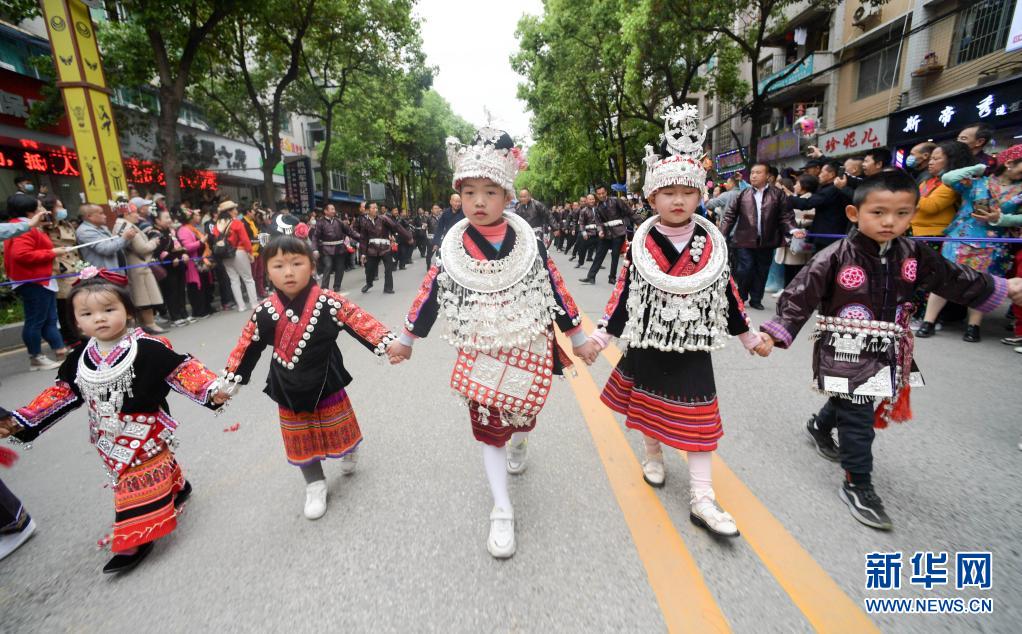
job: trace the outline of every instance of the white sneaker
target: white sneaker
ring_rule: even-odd
[[[528,439],[526,438],[520,444],[516,445],[512,442],[507,442],[507,472],[512,475],[519,475],[525,472],[527,465],[527,457]]]
[[[516,545],[515,541],[514,520],[513,511],[500,508],[494,506],[490,515],[490,529],[487,544],[487,548],[490,554],[495,558],[501,559],[510,558],[515,552]]]
[[[173,326],[176,327],[181,327],[186,325],[190,323],[187,319],[178,319],[173,322]]]
[[[1018,353],[1022,353],[1022,346],[1018,346],[1018,347],[1013,348],[1014,352]]]
[[[358,450],[356,449],[343,456],[339,459],[341,473],[344,475],[350,475],[355,472],[358,460]]]
[[[42,354],[41,354],[30,357],[30,371],[51,370],[59,368],[61,363],[50,359]]]
[[[26,542],[34,533],[36,526],[34,520],[29,519],[28,523],[24,526],[22,530],[15,533],[0,536],[0,561]]]
[[[642,464],[643,476],[646,483],[655,488],[660,488],[664,486],[665,480],[665,470],[662,453],[656,454],[647,454]]]
[[[325,480],[319,480],[306,485],[306,498],[304,510],[305,517],[310,520],[315,520],[320,518],[325,514],[327,506],[327,488]]]
[[[693,496],[690,508],[690,518],[693,523],[706,529],[713,534],[726,537],[736,537],[740,534],[733,518],[716,503],[714,494],[711,489],[710,492],[697,498]]]
[[[244,306],[239,306],[236,312],[243,313],[249,312],[249,308],[248,308]]]

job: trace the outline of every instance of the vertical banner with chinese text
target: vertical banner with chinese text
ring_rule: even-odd
[[[89,203],[106,204],[115,194],[127,190],[118,136],[111,103],[103,72],[94,26],[88,9],[81,0],[43,0],[42,4],[58,78],[57,85],[61,90],[77,153],[86,199]]]

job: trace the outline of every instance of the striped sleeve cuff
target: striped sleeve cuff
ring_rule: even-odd
[[[782,325],[774,320],[764,322],[760,327],[760,330],[766,333],[779,343],[781,348],[788,348],[792,342],[792,337]]]
[[[1003,303],[1007,296],[1008,287],[1007,282],[1003,277],[992,276],[994,287],[993,292],[980,304],[974,307],[974,309],[984,313],[989,313],[996,309]]]

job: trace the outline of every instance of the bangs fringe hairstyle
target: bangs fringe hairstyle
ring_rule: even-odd
[[[279,235],[272,238],[266,246],[261,251],[264,267],[269,260],[277,255],[284,254],[305,255],[310,261],[314,260],[311,248],[307,242],[292,235]]]
[[[95,277],[86,280],[82,280],[73,286],[67,298],[67,310],[69,321],[78,327],[74,309],[74,300],[76,296],[85,293],[93,293],[108,292],[117,297],[124,307],[129,320],[140,324],[137,308],[132,299],[128,288],[119,286],[100,277]]]

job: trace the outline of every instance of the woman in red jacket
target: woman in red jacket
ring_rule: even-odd
[[[62,247],[54,248],[53,243],[44,231],[37,227],[4,243],[4,262],[8,279],[15,283],[15,291],[22,301],[25,318],[22,333],[22,338],[30,356],[30,370],[53,370],[61,365],[42,354],[42,339],[46,340],[59,359],[65,357],[67,350],[59,331],[56,303],[57,283],[52,277],[55,257],[67,253],[69,249]],[[14,216],[24,216],[31,219],[38,213],[48,213],[37,199],[26,196],[19,196],[9,203],[8,213]]]

